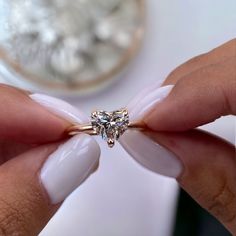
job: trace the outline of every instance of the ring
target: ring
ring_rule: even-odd
[[[80,133],[85,133],[91,135],[100,135],[107,143],[110,148],[111,148],[115,145],[115,141],[120,139],[119,138],[125,133],[126,130],[131,129],[141,129],[141,130],[146,128],[146,125],[142,122],[130,122],[129,117],[129,113],[127,109],[125,108],[121,108],[121,109],[110,112],[109,112],[102,110],[95,111],[91,113],[91,123],[87,124],[75,124],[71,126],[68,130],[68,133],[71,137]]]

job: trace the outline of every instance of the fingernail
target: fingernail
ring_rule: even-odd
[[[141,120],[145,115],[153,109],[156,104],[164,100],[169,94],[173,88],[175,86],[171,85],[169,85],[167,86],[162,87],[152,90],[147,90],[143,93],[142,91],[141,93],[141,97],[138,98],[140,99],[135,101],[137,102],[132,102],[127,106],[129,111],[129,116],[131,121],[137,120]]]
[[[183,169],[182,163],[180,161],[174,154],[162,146],[157,143],[149,137],[143,133],[139,131],[131,130],[133,131],[127,131],[120,139],[120,143],[129,154],[139,163],[143,166],[152,171],[157,173],[168,177],[177,178],[181,173]]]
[[[100,153],[100,149],[97,143],[88,135],[84,134],[80,134],[70,139],[70,140],[63,144],[52,154],[49,157],[42,168],[40,175],[41,181],[50,198],[52,204],[56,204],[61,202],[83,182],[92,173],[96,166],[99,160]]]
[[[56,204],[61,202],[87,178],[95,169],[99,160],[100,153],[100,149],[96,141],[90,136],[83,133],[72,138],[58,148],[54,153],[49,156],[42,169],[40,174],[41,180],[51,200],[52,204]],[[42,94],[33,94],[29,97],[51,112],[71,122],[87,123],[88,119],[82,112],[63,100]]]
[[[141,100],[148,94],[156,89],[158,89],[161,85],[164,82],[160,81],[158,81],[154,83],[153,84],[146,87],[133,98],[129,103],[127,107],[130,108],[132,108],[136,106],[140,100]]]
[[[88,118],[79,110],[74,107],[68,103],[60,99],[46,95],[42,94],[33,94],[29,97],[47,109],[51,112],[65,119],[70,122],[86,123],[88,122]]]

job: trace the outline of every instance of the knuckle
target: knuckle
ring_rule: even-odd
[[[221,188],[222,189],[219,189],[218,193],[210,198],[207,208],[207,210],[213,214],[219,219],[223,221],[224,223],[229,224],[232,222],[234,222],[236,219],[236,213],[234,210],[236,207],[236,201],[235,194],[233,193],[228,185],[229,184],[225,181]]]

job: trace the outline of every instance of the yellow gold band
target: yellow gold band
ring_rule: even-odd
[[[77,135],[77,134],[81,133],[85,133],[91,135],[99,135],[96,130],[95,130],[91,124],[74,124],[74,125],[70,127],[67,131],[67,133],[71,136]],[[135,123],[131,123],[128,125],[128,129],[135,129],[142,130],[146,128],[146,125],[142,122],[133,122]]]

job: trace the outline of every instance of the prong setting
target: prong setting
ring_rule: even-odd
[[[115,141],[119,140],[120,136],[124,134],[127,129],[134,129],[143,130],[147,129],[146,125],[143,121],[129,122],[129,114],[126,108],[121,109],[109,112],[103,110],[93,111],[91,114],[91,122],[87,124],[75,124],[68,128],[66,132],[71,136],[73,136],[81,133],[85,133],[89,135],[100,135],[107,143],[110,148],[114,147]]]
[[[109,147],[113,147],[115,145],[115,141],[119,139],[122,134],[128,129],[129,121],[129,117],[128,110],[124,108],[118,110],[110,112],[105,111],[101,110],[99,111],[95,111],[91,113],[91,123],[92,127],[97,134],[101,135],[101,136],[107,143]]]

